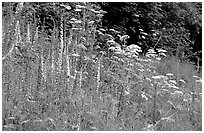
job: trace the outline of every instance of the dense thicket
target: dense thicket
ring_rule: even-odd
[[[103,10],[107,11],[103,19],[103,26],[110,28],[115,28],[123,32],[127,33],[130,37],[128,41],[128,45],[133,44],[138,44],[143,48],[144,52],[151,48],[164,48],[169,51],[169,55],[183,55],[189,59],[195,58],[195,56],[199,56],[201,59],[202,41],[202,5],[203,4],[194,2],[178,3],[173,2],[169,3],[164,2],[154,3],[148,2],[150,3],[136,2],[132,3],[124,2],[117,3],[111,2],[104,3],[99,3],[99,4]]]

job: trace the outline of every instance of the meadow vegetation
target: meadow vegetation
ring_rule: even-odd
[[[120,32],[115,29],[106,29],[101,26],[101,21],[105,12],[95,5],[90,3],[76,3],[72,4],[62,3],[49,3],[49,6],[45,5],[46,10],[55,12],[58,16],[52,15],[42,21],[32,17],[33,13],[37,12],[37,5],[32,5],[24,3],[18,3],[14,12],[9,3],[5,3],[5,10],[3,14],[2,45],[2,123],[3,131],[185,131],[202,131],[202,86],[201,75],[192,63],[180,60],[177,56],[167,56],[167,49],[150,49],[143,55],[141,47],[135,44],[126,45],[129,36]],[[46,20],[53,28],[48,28],[43,24]]]

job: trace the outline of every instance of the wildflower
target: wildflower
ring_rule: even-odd
[[[147,101],[148,99],[146,95],[142,93],[141,95],[143,99],[144,97]]]
[[[140,52],[141,52],[141,47],[137,46],[139,45],[131,44],[130,46],[126,47],[126,50],[130,51],[134,50]]]
[[[147,78],[145,79],[151,82],[151,79],[149,78]]]
[[[202,79],[198,79],[200,80],[196,80],[197,83],[202,83]]]
[[[78,19],[74,18],[69,19],[72,21],[76,21]]]
[[[101,28],[99,28],[99,30],[105,32],[105,29]]]
[[[170,85],[169,83],[168,87],[174,89],[180,89],[176,86],[174,85]]]
[[[166,76],[173,76],[173,74],[171,73],[167,73]]]
[[[93,21],[89,21],[88,25],[89,24],[91,25],[95,22]]]
[[[198,76],[195,75],[192,77],[196,78],[200,78]]]
[[[76,8],[85,8],[85,6],[77,5],[76,4]]]
[[[108,13],[106,11],[100,10],[98,11],[103,14]]]
[[[76,13],[77,12],[83,11],[80,9],[75,9]]]
[[[115,39],[114,38],[112,35],[108,34],[105,34],[107,35],[105,36],[111,40]]]
[[[155,54],[151,54],[147,53],[146,56],[150,58],[153,57],[154,58],[158,56]]]
[[[155,36],[158,34],[154,33],[151,35]]]
[[[161,75],[157,75],[159,76],[152,76],[152,78],[156,80],[156,79],[160,80],[158,79],[167,80],[168,78],[168,77]]]
[[[155,58],[158,60],[161,60],[161,58],[159,57]]]
[[[108,29],[113,32],[116,30],[112,29]]]
[[[62,6],[66,8],[68,10],[72,9],[71,8],[71,7],[66,5],[60,4],[60,6]]]
[[[81,30],[83,28],[72,28],[72,30]]]
[[[101,13],[100,12],[93,9],[91,9],[92,12],[97,14]]]
[[[97,30],[98,34],[103,36],[104,34],[99,30]]]
[[[183,79],[180,79],[179,82],[187,83],[183,80]]]
[[[160,56],[166,56],[164,57],[168,56],[164,53],[159,53]]]
[[[99,17],[103,17],[105,15],[101,14],[98,14],[95,16]]]
[[[140,33],[147,36],[148,34],[144,32],[142,32]]]
[[[112,51],[116,50],[116,47],[109,47],[109,50],[113,50]]]
[[[121,39],[119,40],[124,41],[130,37],[128,35],[124,35],[119,38]]]
[[[155,49],[148,49],[148,51],[147,53],[157,54],[156,53],[154,50]]]
[[[171,92],[171,95],[176,96],[183,95],[183,92],[181,91],[176,90],[176,92],[175,90],[172,94]]]
[[[79,57],[81,55],[77,54],[72,54],[72,56]]]
[[[162,49],[158,49],[156,50],[160,53],[164,53],[168,51]]]
[[[161,89],[164,90],[162,91],[169,92],[169,90],[165,89]]]
[[[170,83],[177,84],[175,80],[169,80]]]
[[[146,39],[145,36],[141,36],[142,39]]]
[[[83,22],[81,20],[77,20],[73,23],[80,24]]]
[[[108,40],[107,43],[115,43],[115,41],[113,40]]]

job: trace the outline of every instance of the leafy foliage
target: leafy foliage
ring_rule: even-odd
[[[143,52],[143,49],[139,43],[127,44],[131,36],[127,35],[122,29],[110,28],[105,27],[101,24],[105,14],[110,13],[100,9],[99,3],[3,3],[3,39],[2,78],[2,124],[3,130],[16,131],[105,131],[121,130],[123,131],[160,130],[202,130],[202,86],[201,77],[197,72],[192,64],[179,60],[179,56],[171,57],[167,48],[150,48]],[[121,10],[128,11],[126,6],[130,6],[131,11],[136,11],[134,6],[138,6],[138,13],[150,12],[158,10],[162,3],[118,3]],[[162,36],[177,42],[177,34],[186,35],[186,30],[182,28],[171,27],[173,22],[167,27],[162,29]],[[140,27],[138,38],[142,40],[140,43],[144,44],[151,39],[147,27]],[[157,46],[165,44],[165,39],[159,39]],[[150,27],[154,20],[151,19],[147,25]],[[180,40],[180,50],[184,44]],[[162,6],[171,6],[164,2]],[[151,35],[156,34],[156,28]],[[177,5],[173,2],[172,6]],[[161,17],[152,15],[152,17]],[[157,23],[158,27],[162,26]],[[135,17],[138,17],[136,12]],[[143,26],[141,22],[139,25]]]
[[[122,2],[118,3],[110,2],[112,3],[99,3],[103,10],[107,11],[107,15],[106,13],[103,20],[103,26],[108,28],[112,28],[119,29],[126,34],[130,36],[130,38],[127,45],[136,44],[142,47],[144,53],[150,48],[162,48],[168,50],[168,55],[181,55],[183,54],[190,59],[194,58],[195,56],[199,56],[200,59],[202,55],[194,52],[202,51],[202,43],[198,37],[203,33],[201,32],[202,26],[201,20],[202,22],[201,14],[202,16],[201,8],[202,10],[201,3],[173,3],[175,2],[168,3],[164,2],[152,3],[151,2],[145,3],[139,2],[141,3],[126,3]],[[179,56],[180,60],[183,57]]]

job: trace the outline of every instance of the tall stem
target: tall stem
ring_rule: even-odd
[[[62,59],[63,53],[64,41],[63,34],[64,36],[63,29],[63,15],[61,16],[60,27],[60,49],[59,62],[59,73],[61,70],[62,65],[61,67],[62,64]]]

